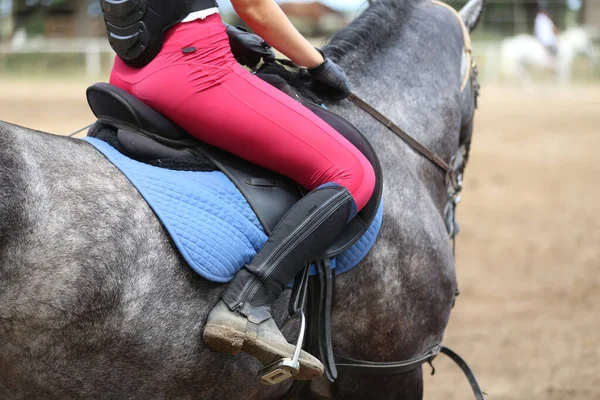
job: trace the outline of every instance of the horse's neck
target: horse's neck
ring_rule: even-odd
[[[392,32],[392,36],[375,48],[358,47],[340,61],[342,66],[347,72],[354,86],[354,91],[410,135],[446,161],[450,159],[458,150],[461,121],[459,91],[461,80],[461,59],[459,50],[464,47],[462,32],[454,19],[448,18],[445,13],[434,13],[442,9],[422,7],[412,12],[401,28]],[[386,176],[411,174],[435,197],[437,206],[441,206],[445,191],[444,177],[435,165],[412,149],[383,125],[359,110],[352,103],[342,106],[332,105],[335,111],[340,112],[360,129],[372,143],[380,156]],[[436,29],[423,30],[423,22],[436,23]]]

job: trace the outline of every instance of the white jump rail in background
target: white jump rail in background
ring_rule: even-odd
[[[91,77],[100,75],[102,71],[102,54],[115,54],[105,38],[84,38],[74,39],[44,38],[40,37],[25,40],[21,42],[13,40],[14,42],[0,43],[0,57],[12,54],[84,54],[86,74]]]

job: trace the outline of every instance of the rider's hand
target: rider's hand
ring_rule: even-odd
[[[315,89],[320,92],[335,100],[341,100],[347,98],[350,94],[350,83],[343,69],[334,62],[328,58],[325,58],[325,61],[321,64],[313,68],[309,68],[308,70],[312,77],[316,87]]]
[[[275,54],[272,49],[262,38],[257,35],[250,33],[245,29],[241,27],[236,27],[226,24],[227,28],[226,30],[229,38],[232,52],[235,58],[239,63],[253,69],[263,58],[266,61],[275,61]]]

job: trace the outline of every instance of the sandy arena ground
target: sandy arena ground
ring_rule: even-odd
[[[600,399],[600,212],[597,208],[600,198],[600,85],[561,90],[543,88],[533,92],[525,92],[515,88],[484,86],[478,114],[471,161],[468,167],[462,204],[458,210],[462,231],[458,243],[457,271],[462,292],[447,331],[446,344],[460,353],[471,364],[490,400],[537,399]],[[64,134],[69,133],[94,121],[84,99],[85,82],[11,82],[0,79],[0,119],[37,129]],[[426,379],[426,399],[471,399],[468,384],[456,366],[443,356],[436,360],[437,375]]]

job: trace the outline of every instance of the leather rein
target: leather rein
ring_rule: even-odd
[[[399,137],[414,149],[445,172],[447,174],[451,174],[452,170],[448,163],[447,163],[439,156],[408,134],[397,125],[355,94],[351,93],[347,99],[355,104],[374,118]]]

